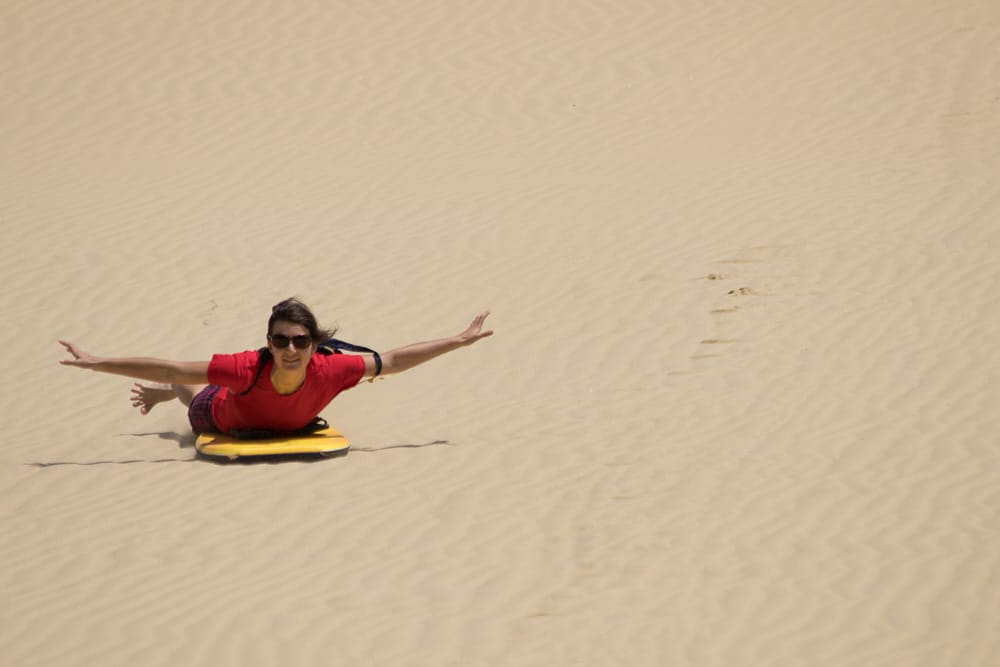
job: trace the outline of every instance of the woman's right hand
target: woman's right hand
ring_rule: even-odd
[[[58,342],[71,354],[73,358],[60,360],[60,364],[64,365],[90,369],[95,371],[117,375],[121,375],[147,381],[168,384],[208,384],[208,361],[182,362],[147,357],[113,358],[99,357],[87,353],[71,342],[60,340]]]
[[[71,359],[61,359],[59,364],[84,368],[91,367],[99,362],[99,358],[93,355],[86,353],[73,343],[67,341],[59,340],[58,342],[74,357]]]

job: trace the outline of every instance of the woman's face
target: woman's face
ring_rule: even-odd
[[[310,336],[307,328],[302,325],[278,319],[273,325],[271,332],[268,337],[268,347],[272,354],[277,368],[283,371],[301,371],[305,369],[316,347]],[[306,346],[300,348],[301,344]]]

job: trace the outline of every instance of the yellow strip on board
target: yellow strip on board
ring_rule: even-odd
[[[332,427],[306,435],[296,435],[256,440],[242,440],[228,435],[216,433],[206,433],[199,435],[196,441],[196,448],[201,454],[232,459],[243,457],[300,454],[330,454],[347,450],[350,445],[347,439]]]

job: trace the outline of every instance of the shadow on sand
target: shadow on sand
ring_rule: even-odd
[[[233,460],[203,456],[194,451],[195,438],[193,434],[181,434],[170,431],[121,434],[119,436],[147,437],[154,436],[160,439],[175,441],[180,449],[191,449],[193,456],[184,458],[133,459],[82,461],[27,462],[23,465],[40,468],[68,466],[120,465],[149,463],[204,462],[220,465],[243,465],[272,464],[288,462],[297,462],[314,463],[330,459],[346,457],[350,452],[373,453],[395,449],[417,449],[435,446],[458,446],[446,440],[436,440],[421,444],[397,444],[378,447],[354,447],[329,455],[315,454],[263,456],[246,457]]]

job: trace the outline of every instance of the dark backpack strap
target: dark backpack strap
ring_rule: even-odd
[[[255,376],[249,387],[244,391],[236,395],[239,396],[245,396],[255,387],[261,376],[267,363],[271,360],[272,356],[269,350],[265,347],[258,350],[258,358]]]
[[[330,428],[328,423],[323,417],[317,417],[304,427],[295,431],[289,432],[277,432],[265,429],[256,429],[252,428],[244,429],[234,429],[229,432],[231,436],[241,440],[256,440],[269,439],[284,436],[294,436],[309,435]]]
[[[382,368],[382,360],[380,354],[374,350],[370,348],[346,342],[335,338],[331,338],[320,343],[318,347],[317,351],[323,354],[341,354],[343,350],[354,352],[369,353],[373,354],[376,370],[373,379],[381,374]]]

